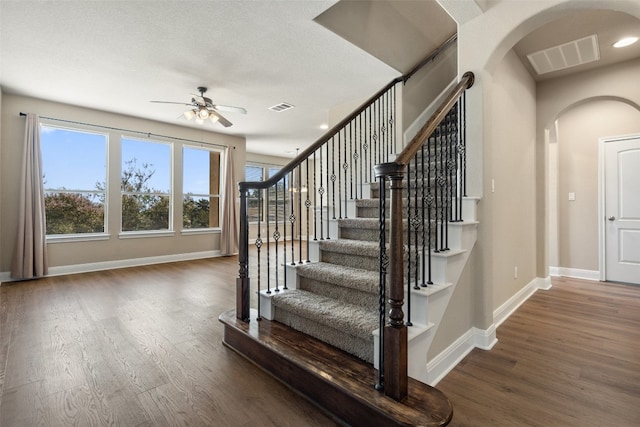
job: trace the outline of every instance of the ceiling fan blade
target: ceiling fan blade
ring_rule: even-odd
[[[149,101],[152,103],[157,103],[172,104],[185,105],[190,106],[194,104],[190,103],[179,102],[163,101]]]
[[[232,126],[232,123],[223,116],[217,112],[212,110],[209,110],[210,114],[218,118],[218,122],[224,126],[224,127],[228,127]]]
[[[245,114],[247,113],[246,109],[239,107],[223,105],[219,105],[215,104],[211,106],[216,110],[220,111],[236,113]]]

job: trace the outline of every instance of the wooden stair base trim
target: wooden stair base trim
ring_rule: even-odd
[[[353,426],[373,427],[378,426],[444,426],[450,422],[453,414],[452,405],[443,393],[436,389],[411,378],[408,385],[409,395],[400,403],[375,390],[376,372],[373,366],[336,348],[307,335],[294,330],[278,322],[266,320],[256,321],[257,312],[252,309],[250,322],[244,322],[236,318],[235,309],[220,315],[219,319],[224,325],[224,344],[303,395],[339,419]]]

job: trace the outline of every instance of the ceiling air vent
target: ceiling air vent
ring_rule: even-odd
[[[597,36],[595,34],[590,36],[567,43],[553,47],[529,54],[527,56],[532,66],[539,75],[572,67],[595,61],[600,59]]]
[[[294,108],[294,106],[288,103],[284,102],[283,103],[277,104],[268,108],[270,110],[277,112],[281,112]]]

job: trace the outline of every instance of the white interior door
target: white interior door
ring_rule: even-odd
[[[605,263],[605,280],[640,284],[640,136],[619,139],[604,140],[604,213]]]

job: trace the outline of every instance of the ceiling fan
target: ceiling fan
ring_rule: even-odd
[[[191,107],[182,114],[186,119],[190,120],[194,118],[199,123],[204,123],[204,121],[208,119],[215,123],[218,122],[225,127],[229,127],[233,124],[219,113],[220,111],[227,112],[246,114],[246,110],[244,108],[224,105],[213,104],[211,99],[203,95],[207,92],[207,87],[198,87],[197,89],[200,95],[192,94],[191,103],[164,101],[149,101],[153,103],[161,103],[185,105]]]

